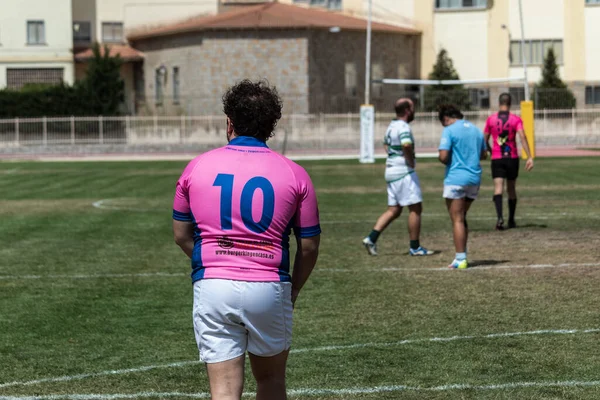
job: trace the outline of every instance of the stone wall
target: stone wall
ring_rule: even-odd
[[[308,69],[307,42],[305,31],[290,30],[236,31],[212,31],[177,35],[136,42],[134,46],[146,55],[144,70],[144,95],[147,109],[139,111],[170,115],[219,115],[222,111],[221,97],[227,88],[243,78],[248,78],[253,80],[266,79],[277,88],[284,101],[284,106],[298,113],[308,113]],[[165,66],[166,75],[162,80],[164,99],[161,105],[156,105],[156,69]],[[180,102],[173,98],[174,90],[173,67],[178,67],[180,76]]]
[[[351,31],[343,31],[336,33],[315,30],[311,32],[309,44],[310,108],[311,113],[327,112],[325,113],[356,112],[364,101],[366,36],[365,32]],[[372,39],[372,79],[392,78],[415,79],[419,78],[420,37],[393,33],[374,32]],[[393,111],[393,104],[404,91],[404,86],[373,84],[371,90],[371,102],[379,110]],[[347,65],[352,65],[355,72],[356,86],[354,90],[348,90]]]

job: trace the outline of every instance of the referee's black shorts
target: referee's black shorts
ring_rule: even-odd
[[[492,178],[503,178],[509,180],[516,180],[518,176],[519,170],[519,166],[520,158],[503,158],[501,159],[492,160],[491,164]]]

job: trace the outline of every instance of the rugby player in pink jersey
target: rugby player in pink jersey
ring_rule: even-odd
[[[485,141],[491,153],[491,162],[492,176],[494,183],[494,194],[493,198],[497,214],[496,230],[504,230],[503,207],[503,191],[505,179],[508,193],[509,215],[508,228],[516,228],[515,216],[517,202],[516,185],[519,169],[519,157],[516,140],[518,134],[521,144],[527,156],[525,170],[532,171],[534,164],[533,160],[524,131],[522,119],[516,115],[509,112],[512,100],[510,94],[504,93],[499,96],[499,112],[491,116],[487,119],[484,131]],[[488,146],[490,137],[492,138],[492,147]]]
[[[191,260],[194,299],[193,322],[201,360],[206,363],[212,400],[240,399],[243,391],[245,355],[248,351],[253,374],[257,382],[257,399],[270,400],[286,399],[285,369],[292,336],[292,313],[297,297],[316,264],[321,231],[316,196],[310,177],[303,168],[268,148],[266,142],[270,138],[281,115],[282,104],[275,89],[262,82],[244,80],[228,90],[223,97],[224,111],[227,117],[227,145],[200,155],[189,163],[177,183],[173,209],[173,229],[176,242]],[[290,274],[289,235],[294,230],[298,248],[294,260],[293,273]]]

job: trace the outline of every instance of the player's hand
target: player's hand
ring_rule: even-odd
[[[532,158],[528,158],[526,162],[526,163],[525,167],[528,172],[532,170],[534,166],[534,162]]]
[[[295,307],[295,303],[299,294],[300,291],[301,290],[292,288],[291,297],[293,308]]]

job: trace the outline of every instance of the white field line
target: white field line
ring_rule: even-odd
[[[80,279],[86,280],[90,279],[123,278],[150,277],[187,277],[190,273],[165,273],[158,272],[154,273],[105,274],[75,274],[23,275],[0,275],[0,280],[31,280],[54,279],[71,279],[75,280]],[[470,268],[462,272],[484,270],[535,269],[564,268],[595,267],[600,267],[600,263],[564,263],[562,264],[497,265],[488,265]],[[382,268],[361,268],[360,270],[366,272],[450,272],[455,270],[446,267],[432,268],[406,268],[384,267]],[[344,273],[356,271],[352,269],[334,268],[317,268],[315,272],[336,273]]]
[[[88,274],[90,275],[83,274],[61,274],[39,275],[0,275],[0,280],[27,280],[50,279],[92,279],[115,278],[124,278],[147,277],[176,277],[189,276],[189,273],[165,273],[158,272],[154,273],[148,273],[102,274]]]
[[[596,213],[574,213],[561,212],[557,213],[520,213],[519,217],[525,217],[529,219],[545,220],[569,218],[577,218],[600,219],[600,214]],[[116,211],[147,212],[154,212],[169,213],[171,209],[149,208],[143,208],[125,207],[111,204],[120,199],[103,199],[92,203],[93,207],[100,209]],[[365,217],[365,219],[355,219],[329,220],[321,221],[321,224],[342,224],[369,223],[373,222],[379,215],[367,213],[365,214],[355,214],[353,215]],[[423,218],[449,218],[448,213],[422,213]],[[482,216],[475,215],[467,217],[468,220],[495,220],[498,218],[491,216]],[[324,217],[335,218],[336,216],[347,217],[352,214],[332,214],[322,213],[321,216]],[[371,219],[366,219],[368,216]]]
[[[410,344],[433,343],[444,343],[456,341],[483,339],[490,339],[525,336],[550,335],[568,335],[581,334],[600,333],[600,328],[594,328],[592,329],[580,329],[540,330],[520,332],[512,332],[496,333],[478,336],[476,335],[444,337],[437,337],[421,339],[408,339],[394,342],[370,343],[364,343],[344,345],[337,345],[295,349],[289,351],[293,354],[356,349],[380,347],[395,347]],[[43,383],[64,382],[104,376],[109,376],[150,371],[148,370],[182,367],[199,363],[199,361],[184,361],[174,363],[153,365],[127,369],[105,371],[67,376],[40,379],[28,381],[19,381],[4,383],[0,384],[0,389],[8,387],[23,386],[30,386]]]
[[[426,392],[439,392],[463,390],[474,390],[481,391],[532,388],[544,388],[557,387],[561,388],[580,387],[600,387],[600,381],[579,381],[571,380],[569,381],[515,382],[483,385],[461,384],[452,384],[429,387],[398,385],[392,385],[369,387],[362,387],[335,389],[318,389],[314,388],[298,389],[292,389],[287,391],[288,396],[331,396],[352,395],[386,393],[407,391]],[[137,393],[97,394],[75,394],[28,396],[0,396],[0,400],[107,400],[149,398],[165,398],[178,397],[198,399],[205,399],[210,398],[210,393],[205,392],[195,393],[169,392],[139,392]],[[243,392],[242,397],[255,397],[257,393],[249,392]]]
[[[463,272],[472,272],[480,270],[495,270],[500,269],[504,270],[517,269],[540,269],[563,268],[590,267],[600,267],[600,263],[563,263],[561,264],[548,264],[502,265],[489,265],[472,267],[466,270],[460,270]],[[361,271],[370,272],[424,272],[447,271],[457,271],[446,267],[432,268],[406,268],[384,267],[385,268],[361,269]],[[332,268],[322,268],[315,271],[325,272],[342,273],[357,271],[352,269]]]

